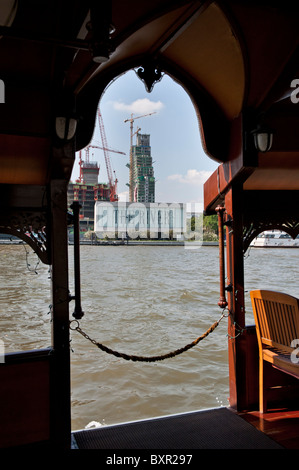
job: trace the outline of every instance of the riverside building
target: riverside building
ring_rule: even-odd
[[[95,204],[95,216],[94,214],[95,225],[94,229],[98,238],[111,238],[124,239],[128,238],[135,239],[139,238],[166,239],[181,239],[186,231],[186,221],[187,217],[186,210],[186,205],[182,203],[155,203],[105,202],[97,201]]]
[[[98,181],[99,169],[98,162],[90,162],[82,162],[81,171],[81,178],[74,183],[69,183],[67,197],[68,195],[68,207],[70,207],[74,201],[78,201],[81,207],[79,216],[80,218],[80,230],[83,232],[94,229],[94,209],[96,201],[109,201],[110,193],[109,183],[101,183]]]

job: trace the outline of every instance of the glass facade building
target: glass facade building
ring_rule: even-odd
[[[155,181],[153,163],[151,153],[150,138],[149,134],[138,134],[137,135],[136,145],[132,146],[133,164],[133,182],[134,190],[133,188],[134,202],[149,203],[155,202]]]

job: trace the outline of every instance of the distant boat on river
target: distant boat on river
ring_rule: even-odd
[[[288,234],[284,232],[277,230],[271,230],[263,232],[254,239],[250,245],[252,247],[259,247],[266,248],[264,247],[275,248],[299,248],[299,235],[294,239]]]

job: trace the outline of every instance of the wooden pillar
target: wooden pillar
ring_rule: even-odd
[[[226,230],[227,262],[227,283],[232,287],[228,294],[228,308],[231,313],[228,318],[228,342],[229,364],[230,405],[239,411],[247,408],[247,391],[246,350],[246,339],[245,324],[244,291],[244,270],[242,220],[242,188],[238,185],[233,185],[226,194],[225,198],[226,220],[227,225]]]
[[[51,372],[51,442],[55,448],[66,449],[70,447],[71,433],[70,388],[70,358],[69,335],[69,297],[68,274],[68,249],[67,226],[67,183],[63,180],[56,180],[51,182],[50,195],[51,193],[51,253],[52,275],[52,340],[54,351]]]

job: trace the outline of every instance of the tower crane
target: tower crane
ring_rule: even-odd
[[[156,113],[157,112],[153,112],[147,114],[135,117],[134,118],[132,113],[130,118],[129,118],[123,121],[126,122],[130,122],[130,154],[129,175],[130,175],[129,182],[129,201],[133,203],[134,197],[133,176],[133,153],[132,149],[133,143],[133,134],[134,136],[133,130],[133,126],[134,120],[144,117],[146,117]]]
[[[110,149],[112,148],[100,147],[96,147],[102,150],[107,150],[108,152],[119,153],[122,155],[126,155],[126,153],[124,152],[119,151],[121,150]],[[95,139],[94,143],[95,141],[95,144],[99,145],[100,142],[97,142]]]
[[[100,146],[98,145],[90,144],[83,150],[85,150],[86,158],[85,162],[88,163],[89,163],[89,152],[90,148],[94,148],[103,150],[108,152],[112,152],[124,155],[126,155],[126,153],[121,151],[115,150],[113,149]],[[83,183],[83,172],[82,168],[84,164],[84,162],[82,159],[82,154],[80,149],[79,156],[79,164],[80,170],[79,177],[76,181],[76,183]]]
[[[126,155],[125,152],[123,152],[119,151],[104,147],[102,147],[98,145],[90,144],[85,148],[86,156],[86,162],[89,163],[89,149],[91,148],[100,149],[108,152],[112,152],[124,155]]]
[[[98,118],[100,131],[104,154],[107,172],[110,189],[110,201],[113,202],[118,200],[117,189],[117,184],[118,180],[117,179],[114,170],[114,175],[115,179],[113,179],[112,171],[110,162],[109,151],[113,151],[109,149],[107,143],[103,120],[101,115],[100,108],[98,108]],[[125,153],[121,152],[115,151],[113,152],[119,153]]]
[[[82,164],[83,166],[82,153],[80,149],[79,154],[79,166],[80,170],[79,177],[76,181],[76,183],[82,183],[83,181]]]

